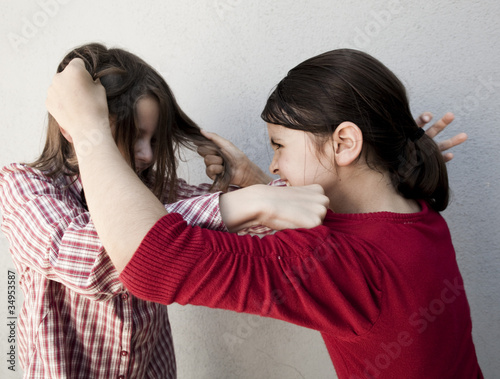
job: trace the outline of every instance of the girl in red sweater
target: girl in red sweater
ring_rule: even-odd
[[[94,129],[103,135],[102,143],[96,144],[92,155],[79,156],[80,167],[91,213],[100,236],[128,289],[138,297],[167,304],[174,302],[228,309],[281,319],[320,331],[339,378],[482,378],[472,339],[469,307],[448,228],[439,212],[447,208],[449,193],[446,167],[437,146],[413,121],[403,85],[383,64],[365,53],[346,49],[331,51],[305,61],[290,71],[272,93],[263,112],[275,156],[269,169],[293,186],[320,185],[330,203],[322,226],[312,229],[285,230],[263,238],[233,235],[188,226],[179,215],[168,213],[134,178],[109,138],[99,86],[82,76],[77,63],[63,77],[55,78],[47,104],[51,112],[72,136],[78,153],[80,143],[88,140],[83,129]],[[77,105],[67,101],[64,94],[70,82],[89,95]],[[112,169],[98,168],[101,160],[111,161]],[[120,213],[125,206],[128,214]]]

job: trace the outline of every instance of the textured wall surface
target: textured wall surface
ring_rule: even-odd
[[[450,227],[471,306],[474,339],[481,364],[487,378],[497,377],[500,370],[500,298],[498,294],[500,236],[499,229],[500,115],[499,28],[500,4],[497,0],[388,1],[306,0],[302,1],[180,0],[146,1],[0,0],[0,115],[0,164],[34,159],[41,150],[46,119],[44,105],[46,90],[58,63],[69,49],[85,42],[97,41],[131,50],[156,67],[168,81],[185,111],[203,127],[231,139],[262,167],[267,169],[271,153],[267,146],[265,124],[258,118],[267,95],[288,70],[306,58],[331,49],[347,46],[364,50],[374,55],[395,71],[407,86],[414,114],[429,110],[438,116],[449,110],[456,112],[456,120],[443,139],[461,130],[469,133],[469,142],[455,150],[456,157],[449,165],[453,199],[444,215]],[[333,369],[319,334],[277,321],[223,311],[176,305],[170,307],[180,378],[287,378],[333,378]],[[18,364],[15,372],[8,371],[7,269],[13,267],[3,235],[0,240],[0,377],[21,378]],[[205,181],[200,159],[190,157],[182,168],[191,183]],[[18,308],[23,299],[17,294]]]

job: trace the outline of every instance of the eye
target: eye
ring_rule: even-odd
[[[276,142],[272,139],[271,140],[271,144],[274,150],[277,150],[283,147],[284,146]]]

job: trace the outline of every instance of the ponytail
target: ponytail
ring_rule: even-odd
[[[443,211],[447,207],[449,200],[449,188],[447,171],[443,156],[435,142],[428,136],[424,134],[419,138],[413,141],[409,138],[398,158],[397,165],[390,171],[393,185],[405,198],[412,199],[420,199],[426,201],[430,207],[437,211]]]

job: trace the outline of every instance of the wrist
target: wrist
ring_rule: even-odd
[[[267,186],[259,184],[222,194],[219,199],[220,210],[222,219],[227,229],[231,232],[235,232],[251,226],[258,225],[265,216],[265,200],[261,190]]]

